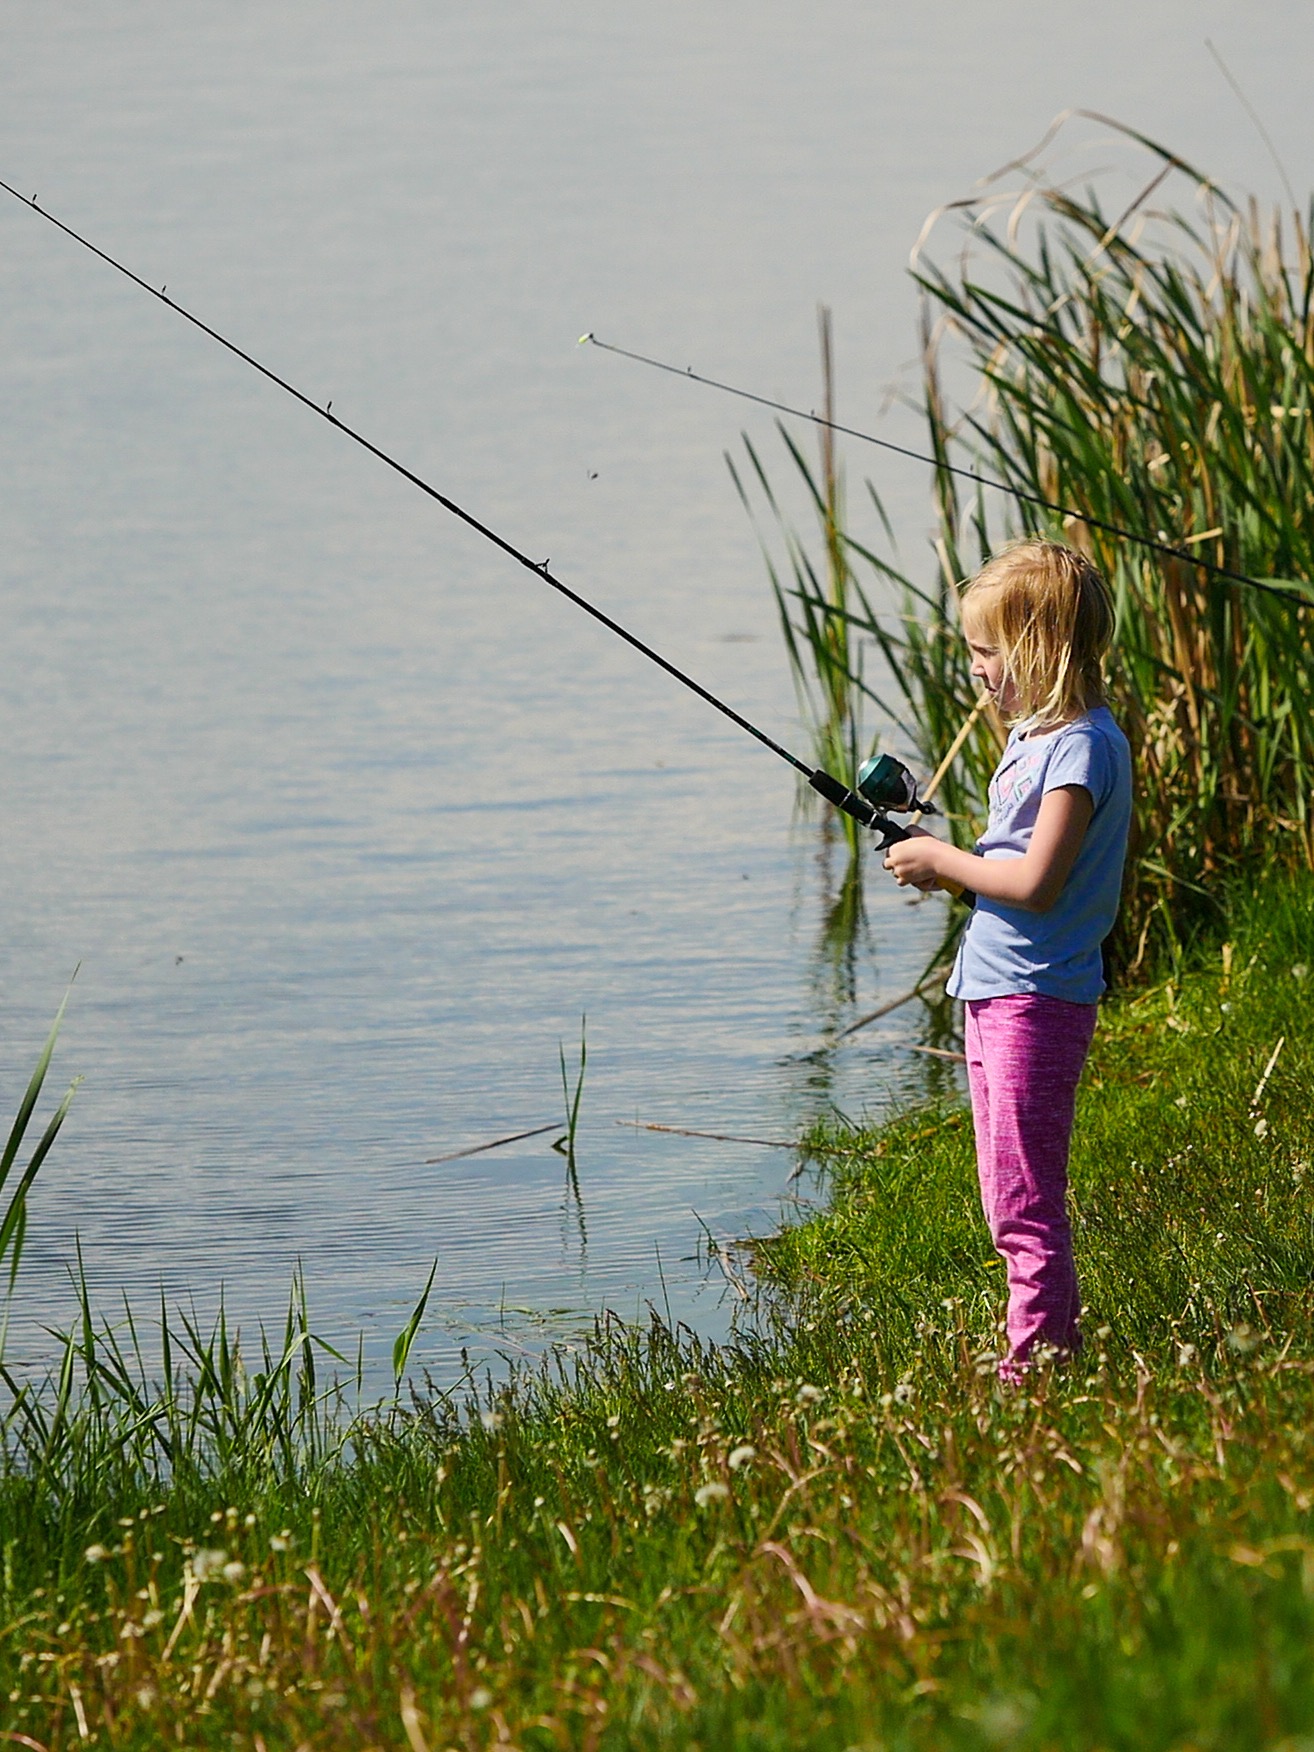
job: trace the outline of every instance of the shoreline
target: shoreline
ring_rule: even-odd
[[[42,1745],[488,1746],[895,1747],[1275,1745],[1314,1726],[1314,1453],[1308,1435],[1314,1357],[1314,1119],[1303,1096],[1314,1075],[1308,977],[1314,962],[1314,883],[1305,879],[1253,906],[1231,949],[1109,1005],[1082,1095],[1072,1169],[1075,1225],[1087,1305],[1087,1350],[1065,1374],[1040,1370],[1018,1391],[1001,1390],[994,1373],[998,1271],[973,1202],[970,1129],[960,1108],[925,1109],[872,1132],[820,1128],[832,1176],[828,1208],[757,1249],[770,1298],[761,1330],[720,1349],[679,1331],[599,1321],[593,1346],[466,1407],[423,1397],[342,1429],[293,1361],[210,1393],[189,1436],[182,1394],[171,1431],[101,1385],[100,1421],[72,1397],[43,1477],[30,1442],[26,1478],[11,1465],[3,1482],[6,1727]]]

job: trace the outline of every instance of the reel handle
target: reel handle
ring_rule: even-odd
[[[913,837],[911,832],[895,823],[864,798],[823,769],[817,768],[809,776],[809,785],[834,806],[880,836],[879,849],[883,851],[890,845]],[[939,887],[955,898],[965,898],[969,905],[975,904],[975,896],[958,883],[940,883]]]

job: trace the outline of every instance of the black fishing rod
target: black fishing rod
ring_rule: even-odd
[[[27,196],[0,178],[0,188],[181,317],[345,435],[666,672],[795,769],[827,801],[879,836],[881,848],[910,836],[881,811],[922,810],[911,775],[889,756],[863,770],[864,795],[855,792],[823,769],[811,767],[602,610],[551,573],[548,560],[537,562],[332,412],[332,400],[323,406],[166,294],[167,284],[157,289],[125,265]]]
[[[917,451],[909,447],[745,389],[602,340],[591,332],[580,337],[580,345],[588,344],[646,366],[811,423],[931,467],[939,471],[1006,494],[1018,500],[1083,523],[1095,529],[1197,567],[1227,581],[1259,589],[1304,607],[1311,606],[1310,599],[1278,582],[1259,579],[1211,561],[1185,547],[1097,518],[1089,513],[1047,499],[1024,488],[984,476],[977,471]]]

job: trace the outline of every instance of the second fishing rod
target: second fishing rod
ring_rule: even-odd
[[[794,768],[827,801],[877,836],[880,849],[908,837],[908,831],[889,819],[889,811],[935,813],[934,806],[919,799],[913,774],[889,754],[863,765],[856,791],[822,768],[809,765],[588,599],[553,574],[547,561],[538,562],[333,412],[331,399],[322,405],[168,295],[167,284],[158,288],[31,198],[0,178],[0,189],[168,308],[368,452],[621,639]]]
[[[601,339],[591,331],[579,337],[579,346],[589,345],[652,369],[811,424],[826,432],[846,436],[934,469],[938,474],[968,481],[976,487],[1003,493],[1017,502],[1056,515],[1068,523],[1085,526],[1189,566],[1223,582],[1259,590],[1305,609],[1314,601],[1314,586],[1307,581],[1258,578],[1208,558],[1192,545],[1203,538],[1191,536],[1183,543],[1103,519],[1085,510],[1043,496],[1011,482],[994,478],[950,461],[943,455],[933,455],[763,394]]]

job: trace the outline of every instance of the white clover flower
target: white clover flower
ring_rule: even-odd
[[[489,1707],[493,1700],[493,1694],[487,1687],[479,1686],[472,1691],[469,1698],[469,1705],[472,1710],[483,1710]]]
[[[228,1561],[226,1551],[219,1549],[203,1549],[194,1552],[190,1560],[192,1573],[196,1580],[204,1581],[221,1572]]]
[[[84,1557],[87,1562],[94,1565],[106,1561],[110,1555],[108,1548],[99,1543],[94,1543],[85,1550]]]
[[[1298,981],[1306,979],[1308,972],[1308,967],[1304,964],[1294,964],[1291,969],[1291,976]]]
[[[290,1549],[291,1542],[290,1535],[285,1532],[270,1537],[269,1544],[271,1551],[282,1554]]]
[[[1184,1343],[1178,1346],[1177,1355],[1178,1366],[1185,1368],[1193,1362],[1197,1354],[1196,1347],[1190,1343]]]
[[[1261,1116],[1256,1122],[1254,1128],[1254,1134],[1256,1138],[1261,1140],[1267,1136],[1269,1129],[1269,1123],[1266,1117]]]
[[[796,1402],[800,1407],[814,1404],[820,1401],[823,1396],[822,1390],[813,1385],[805,1383],[798,1388],[795,1396]]]
[[[245,1574],[245,1566],[241,1561],[233,1560],[225,1564],[222,1569],[222,1578],[230,1583],[238,1583]]]
[[[727,1463],[730,1470],[735,1471],[748,1464],[757,1457],[757,1449],[751,1444],[743,1444],[736,1447],[730,1452]]]
[[[893,1394],[894,1401],[901,1404],[908,1404],[913,1399],[913,1387],[909,1380],[905,1379],[896,1384]]]
[[[730,1496],[729,1486],[716,1480],[703,1485],[695,1492],[694,1499],[697,1506],[701,1508],[712,1502],[725,1500]]]

